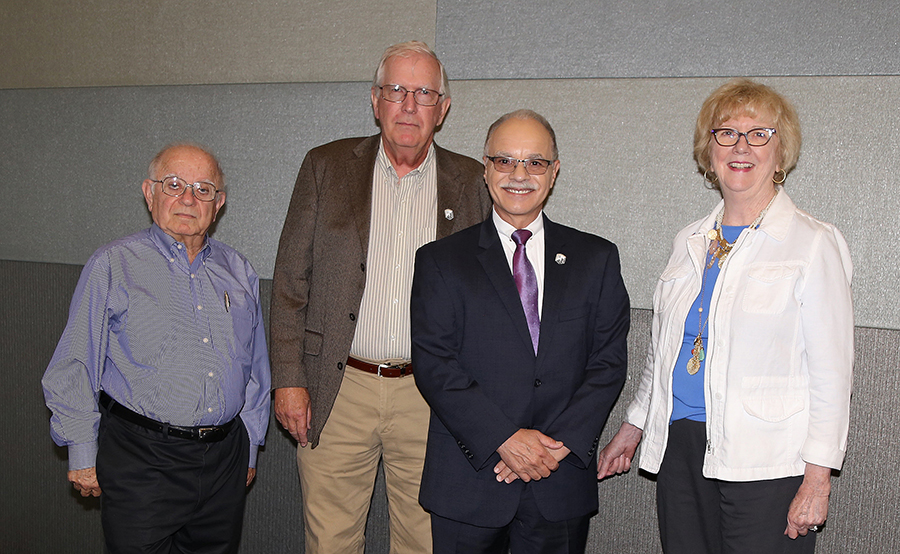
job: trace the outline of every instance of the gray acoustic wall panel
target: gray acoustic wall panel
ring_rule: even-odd
[[[386,2],[309,0],[285,2],[238,0],[183,2],[176,0],[91,0],[4,0],[0,5],[0,88],[182,84],[329,81],[357,81],[370,79],[382,51],[390,44],[412,39],[434,43],[435,0],[390,0]]]
[[[0,150],[5,153],[0,169],[0,192],[9,200],[0,204],[0,259],[81,263],[101,244],[146,226],[149,221],[139,189],[149,159],[166,141],[187,139],[205,143],[218,153],[228,175],[229,197],[214,234],[248,255],[262,276],[271,277],[277,242],[298,167],[308,148],[341,137],[377,133],[369,101],[369,83],[343,83],[16,90],[0,91]],[[486,127],[500,114],[523,106],[545,114],[557,130],[562,168],[546,211],[555,220],[608,237],[621,247],[623,272],[635,307],[647,308],[677,230],[711,210],[719,197],[705,188],[691,157],[694,119],[704,98],[725,79],[610,79],[452,82],[452,107],[437,140],[444,146],[480,159]],[[795,103],[801,115],[805,143],[797,169],[788,177],[787,190],[801,208],[839,227],[848,239],[856,264],[854,283],[857,325],[900,329],[900,289],[900,249],[888,247],[900,241],[900,193],[895,179],[900,123],[900,77],[765,78]]]
[[[668,1],[564,0],[550,3],[538,0],[503,0],[453,1],[438,1],[436,36],[439,54],[448,65],[464,69],[453,77],[464,79],[532,79],[555,78],[723,76],[740,75],[880,75],[900,73],[900,59],[897,55],[900,11],[895,0],[865,0],[850,2],[843,0],[750,0],[738,3],[707,0],[674,0]]]
[[[0,285],[5,292],[0,298],[0,370],[6,379],[0,393],[0,413],[8,424],[0,428],[0,443],[13,453],[0,457],[0,493],[0,522],[4,531],[2,552],[69,552],[102,553],[98,499],[81,499],[65,481],[66,449],[55,447],[49,437],[48,414],[41,397],[40,379],[66,321],[68,306],[81,266],[0,260]],[[900,499],[900,487],[890,470],[896,466],[900,445],[895,437],[900,420],[896,399],[900,392],[897,370],[900,365],[900,331],[856,328],[855,388],[851,406],[851,422],[848,453],[841,476],[834,479],[828,526],[819,539],[817,554],[893,554],[900,551],[900,531],[885,523],[895,516]],[[266,444],[260,454],[257,479],[248,493],[241,553],[292,552],[303,554],[303,526],[295,454],[295,444],[272,418]],[[651,554],[660,552],[654,505],[654,482],[634,469],[630,473],[599,482],[600,511],[592,520],[587,553]],[[617,429],[637,386],[649,340],[651,312],[634,309],[629,337],[629,378],[600,441],[604,445]],[[387,554],[388,520],[382,476],[378,476],[367,535],[367,554]],[[261,281],[262,306],[267,307],[271,291],[271,281]]]

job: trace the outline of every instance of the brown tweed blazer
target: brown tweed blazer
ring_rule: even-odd
[[[312,448],[316,446],[341,384],[345,364],[355,332],[356,319],[364,289],[370,222],[372,181],[380,135],[370,137],[343,139],[310,150],[300,168],[281,235],[275,265],[270,319],[271,341],[272,388],[307,387],[311,398],[312,418],[309,438]],[[435,146],[436,151],[438,196],[437,239],[483,221],[490,211],[490,198],[483,180],[483,165],[475,160]],[[447,208],[453,210],[453,220],[444,216]]]

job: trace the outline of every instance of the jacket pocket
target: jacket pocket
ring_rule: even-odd
[[[303,349],[305,354],[318,356],[321,352],[323,341],[323,334],[307,329],[305,332]]]
[[[749,313],[775,315],[783,312],[791,295],[799,268],[797,263],[760,263],[748,265],[748,278],[741,304],[743,311]]]
[[[804,410],[805,406],[805,396],[802,391],[797,389],[796,380],[786,377],[745,377],[742,381],[742,405],[746,413],[763,421],[771,423],[781,422]]]

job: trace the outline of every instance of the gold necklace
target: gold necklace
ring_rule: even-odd
[[[707,269],[711,268],[714,261],[718,258],[718,267],[722,268],[726,259],[731,252],[738,239],[729,244],[724,238],[722,232],[722,223],[724,215],[724,205],[716,217],[714,228],[706,233],[710,243],[707,253],[709,260],[704,266],[700,295],[699,318],[698,334],[693,343],[693,347],[691,351],[692,356],[687,363],[687,370],[690,375],[694,375],[699,371],[701,363],[705,358],[705,350],[703,346],[702,332],[709,319],[708,313],[705,322],[703,318],[703,297],[705,289],[705,278]],[[752,230],[758,228],[761,222],[777,196],[781,189],[776,189],[776,193],[748,228]]]

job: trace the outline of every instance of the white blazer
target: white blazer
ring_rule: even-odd
[[[743,229],[724,265],[712,294],[704,387],[707,441],[703,470],[705,477],[731,481],[750,481],[803,475],[806,463],[840,469],[846,450],[852,377],[854,326],[851,293],[852,265],[846,241],[835,226],[821,222],[796,207],[782,188],[757,230]],[[672,384],[674,367],[682,343],[686,315],[700,291],[702,270],[709,241],[706,236],[722,206],[722,201],[708,217],[688,225],[675,237],[672,254],[654,293],[651,345],[636,397],[627,409],[625,420],[643,430],[640,468],[657,474],[665,452],[673,403]]]

